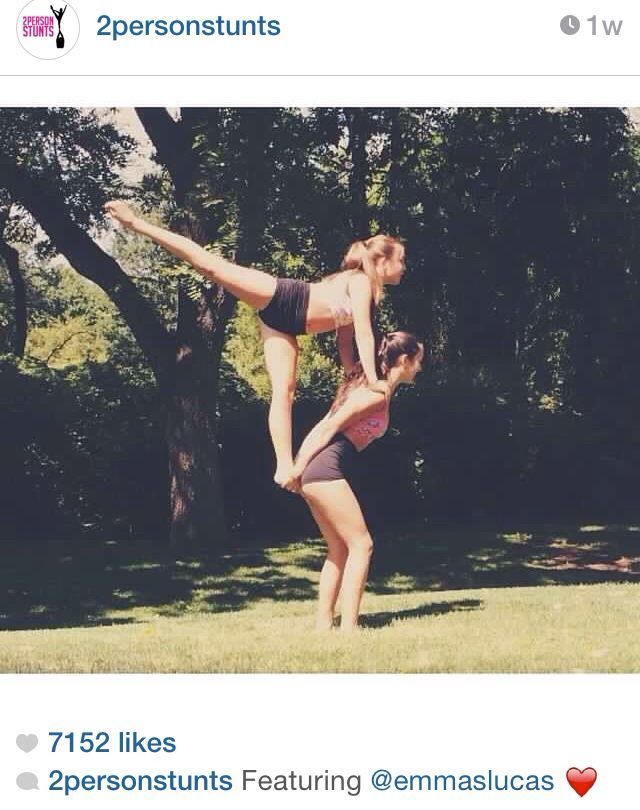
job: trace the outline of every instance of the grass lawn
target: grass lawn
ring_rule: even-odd
[[[3,562],[0,585],[0,672],[640,672],[640,573],[639,528],[635,526],[590,526],[418,529],[377,537],[375,562],[363,606],[363,631],[345,638],[336,632],[320,635],[312,633],[315,589],[323,548],[317,540],[231,554],[213,564],[195,560],[171,561],[109,543],[93,551],[50,552],[38,557],[17,554]]]

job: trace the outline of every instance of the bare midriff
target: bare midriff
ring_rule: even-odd
[[[335,282],[333,280],[312,283],[310,289],[309,301],[308,305],[306,323],[306,333],[316,333],[330,331],[335,328],[335,318],[333,305],[335,301],[336,291]]]

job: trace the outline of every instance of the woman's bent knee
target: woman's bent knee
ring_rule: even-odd
[[[326,556],[326,560],[336,564],[342,565],[345,561],[348,555],[348,551],[346,546],[342,545],[338,545],[329,549]]]
[[[357,535],[350,540],[348,544],[350,551],[353,551],[370,556],[373,552],[373,540],[368,532],[361,535]]]

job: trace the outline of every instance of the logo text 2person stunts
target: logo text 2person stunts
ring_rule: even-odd
[[[29,54],[39,59],[46,60],[58,59],[70,52],[78,40],[80,27],[79,19],[73,7],[68,4],[61,4],[57,7],[52,4],[48,5],[42,0],[31,0],[22,10],[18,16],[16,34],[21,45]]]

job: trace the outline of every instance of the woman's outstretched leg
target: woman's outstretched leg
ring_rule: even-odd
[[[322,509],[322,499],[315,500],[312,494],[321,484],[312,484],[305,488],[304,497],[321,532],[327,544],[327,555],[321,571],[319,584],[316,623],[316,630],[328,630],[333,627],[334,615],[348,553],[346,545],[331,523],[325,516]]]
[[[292,433],[292,408],[296,384],[296,370],[298,351],[297,339],[273,329],[260,322],[266,368],[271,382],[272,390],[268,421],[270,433],[276,458],[276,469],[273,480],[280,485],[291,478],[293,466]]]
[[[264,308],[271,300],[275,291],[277,282],[275,277],[263,271],[238,265],[208,250],[189,239],[166,229],[156,226],[136,216],[123,201],[110,201],[105,206],[106,212],[127,229],[147,237],[180,259],[188,263],[205,278],[218,284],[237,298],[255,309]]]
[[[314,512],[320,510],[325,526],[329,527],[331,532],[342,539],[347,549],[347,556],[342,575],[341,592],[341,631],[351,631],[357,628],[360,605],[368,574],[373,545],[359,504],[348,482],[344,479],[312,483],[304,485],[303,493],[307,499],[313,498]]]

